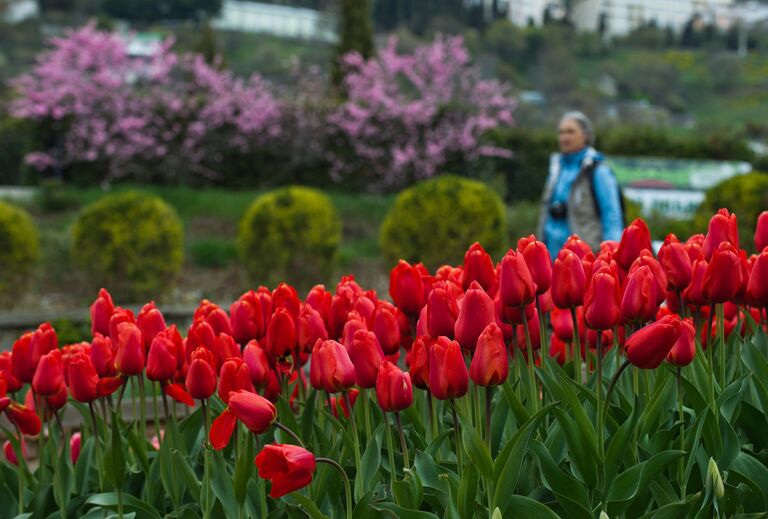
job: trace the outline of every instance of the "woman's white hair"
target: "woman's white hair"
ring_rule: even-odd
[[[587,144],[591,146],[594,144],[595,136],[593,124],[589,118],[583,113],[579,111],[569,111],[562,115],[558,124],[558,125],[566,120],[573,120],[577,122],[587,139]]]

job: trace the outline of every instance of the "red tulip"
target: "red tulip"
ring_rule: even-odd
[[[477,282],[473,282],[469,289],[464,296],[458,303],[459,307],[458,317],[454,326],[455,338],[463,348],[470,351],[474,350],[477,342],[480,335],[489,323],[495,323],[495,306],[493,301]]]
[[[438,281],[433,286],[428,298],[427,309],[427,326],[429,334],[433,338],[443,335],[449,337],[453,337],[455,324],[458,314],[458,306],[455,291],[450,283],[446,281]]]
[[[413,401],[413,393],[410,374],[402,371],[394,364],[388,361],[384,361],[379,368],[375,384],[377,400],[381,409],[386,412],[399,412],[409,407]]]
[[[684,245],[678,240],[674,234],[668,234],[658,253],[658,260],[662,267],[667,277],[667,289],[677,291],[683,291],[690,283],[692,275],[692,263]]]
[[[365,322],[369,327],[373,327],[374,318],[374,314],[380,302],[377,298],[372,298],[366,295],[362,295],[352,304],[352,311],[356,312]]]
[[[421,389],[427,389],[429,376],[429,338],[420,334],[414,341],[410,350],[407,355],[406,360],[413,385]]]
[[[6,413],[10,421],[16,425],[23,434],[31,436],[34,436],[40,433],[41,429],[41,421],[33,409],[14,402],[6,409]]]
[[[551,294],[553,303],[557,308],[566,309],[574,308],[583,304],[586,287],[586,275],[582,264],[578,256],[569,250],[561,250],[554,264],[553,270]]]
[[[743,281],[739,253],[730,242],[722,242],[712,256],[705,273],[703,283],[703,296],[712,303],[722,303],[733,299],[739,291]]]
[[[274,405],[267,399],[255,393],[244,390],[238,390],[229,395],[228,407],[231,411],[252,433],[259,434],[263,433],[273,424],[277,417],[277,411]]]
[[[150,347],[147,359],[146,369],[147,379],[154,381],[162,381],[171,380],[177,371],[177,351],[176,346],[171,339],[162,335],[158,335],[153,340]]]
[[[310,367],[310,380],[313,387],[317,389],[322,389],[329,393],[341,392],[352,387],[355,383],[355,369],[344,346],[333,340],[317,341],[313,349]]]
[[[620,294],[618,282],[608,268],[604,268],[594,273],[586,293],[584,301],[584,318],[588,327],[597,330],[605,330],[610,329],[617,324],[620,314]]]
[[[266,339],[264,345],[266,353],[271,357],[276,359],[284,357],[292,353],[297,345],[296,324],[289,310],[281,307],[276,309],[271,319],[267,330]]]
[[[651,270],[656,286],[656,305],[660,305],[664,300],[666,291],[668,284],[667,277],[662,267],[650,251],[646,250],[643,250],[635,261],[634,261],[629,270],[630,274],[634,270],[642,266],[646,266]],[[619,278],[618,272],[614,272],[614,275]]]
[[[421,272],[415,267],[403,260],[400,260],[390,273],[389,290],[389,294],[396,306],[409,315],[417,315],[425,303],[425,296],[424,292]]]
[[[755,250],[759,253],[763,251],[768,245],[768,211],[762,211],[758,217],[754,239]]]
[[[694,359],[696,350],[695,341],[696,331],[690,318],[682,320],[679,332],[679,336],[670,351],[667,357],[667,361],[671,364],[680,367],[689,365]]]
[[[534,350],[540,349],[541,345],[541,331],[537,311],[532,307],[532,312],[527,317],[527,321],[532,348]],[[515,326],[516,342],[520,350],[527,353],[527,345],[524,326]],[[522,324],[522,321],[518,324]]]
[[[637,218],[624,229],[618,249],[615,258],[621,268],[628,270],[632,263],[640,254],[644,250],[652,250],[650,232],[647,225],[643,219]]]
[[[387,355],[395,354],[398,350],[400,345],[400,330],[395,307],[389,303],[385,302],[380,302],[374,314],[372,330],[375,334],[381,346],[383,352]]]
[[[13,465],[17,466],[19,465],[19,461],[11,443],[9,440],[6,440],[3,445],[4,454],[8,462]],[[26,448],[25,443],[23,437],[19,439],[21,447],[22,452],[22,456],[26,456]]]
[[[297,319],[300,311],[300,306],[301,304],[297,292],[294,287],[286,283],[280,283],[272,293],[272,301],[273,313],[277,311],[280,308],[285,308],[291,315],[294,320]]]
[[[315,285],[309,292],[304,302],[315,310],[320,313],[327,327],[328,327],[332,301],[332,294],[328,291],[326,289],[324,285],[320,284],[321,285]]]
[[[254,386],[259,388],[265,386],[268,380],[270,369],[269,361],[266,354],[256,340],[251,340],[246,346],[243,352],[243,359],[247,364],[251,381]]]
[[[537,295],[541,295],[549,290],[551,284],[552,274],[552,261],[548,250],[546,246],[543,242],[536,240],[535,235],[531,235],[526,238],[521,238],[518,242],[518,251],[522,253],[536,286],[536,291]]]
[[[255,463],[258,468],[258,475],[263,479],[271,481],[270,497],[278,498],[293,491],[301,489],[311,483],[316,464],[312,453],[301,447],[288,444],[274,444],[265,446],[255,459]]]
[[[503,383],[508,375],[508,359],[507,352],[501,328],[493,321],[483,331],[478,338],[476,347],[470,366],[470,376],[475,383],[480,386],[494,386]]]
[[[553,333],[550,337],[550,357],[555,359],[561,366],[565,364],[566,359],[568,350],[568,346],[567,342],[562,341],[557,335]]]
[[[230,358],[221,365],[218,387],[218,392],[219,396],[223,402],[228,404],[231,392],[242,390],[250,392],[254,392],[254,387],[251,381],[248,365],[241,358]]]
[[[216,359],[215,368],[220,371],[222,365],[227,360],[231,358],[241,358],[241,353],[239,347],[232,336],[222,333],[217,336],[213,351]]]
[[[98,333],[107,337],[110,333],[109,323],[115,308],[111,295],[106,289],[101,288],[97,298],[90,307],[91,325],[92,335]]]
[[[213,330],[214,335],[218,335],[224,333],[228,335],[232,335],[232,328],[228,315],[219,306],[206,299],[203,299],[193,315],[193,323],[201,322],[205,322],[209,324]]]
[[[214,370],[215,359],[212,353],[204,348],[200,347],[192,352],[192,357],[186,377],[185,384],[186,389],[193,399],[205,400],[211,397],[216,389],[216,374]]]
[[[101,396],[99,390],[99,376],[91,360],[91,357],[84,353],[72,357],[67,364],[67,370],[69,382],[69,392],[74,400],[85,403],[91,402]]]
[[[469,377],[459,343],[441,335],[431,346],[429,361],[429,389],[434,397],[443,400],[459,398],[467,393]]]
[[[325,323],[321,314],[310,305],[305,304],[300,312],[298,322],[298,344],[302,351],[310,352],[313,346],[318,339],[324,340],[328,339],[328,335]]]
[[[265,332],[266,327],[264,321],[261,302],[255,291],[251,290],[240,296],[241,297],[230,305],[230,321],[232,328],[233,336],[239,344],[244,344],[251,340],[261,338]]]
[[[109,322],[109,335],[112,341],[116,344],[118,333],[118,326],[123,323],[128,323],[135,324],[135,318],[133,312],[129,309],[125,309],[120,307],[116,307]]]
[[[768,249],[764,249],[757,257],[754,263],[749,278],[747,292],[750,299],[756,305],[764,308],[768,306]]]
[[[38,365],[32,381],[32,389],[37,395],[44,396],[56,395],[64,386],[64,380],[61,354],[60,350],[54,350],[42,356]]]
[[[496,283],[496,270],[491,257],[479,243],[475,241],[465,253],[463,267],[463,287],[466,291],[473,282],[477,282],[486,292],[490,291]]]
[[[110,337],[102,335],[97,332],[94,336],[91,345],[90,353],[91,359],[96,370],[100,377],[107,377],[116,375],[115,362],[115,350],[114,345]]]
[[[340,293],[333,295],[329,317],[329,325],[328,330],[330,338],[338,338],[342,335],[346,321],[354,303],[354,299],[349,290],[344,290]]]
[[[32,331],[24,334],[14,342],[12,349],[12,373],[22,384],[31,382],[34,376],[39,359],[34,353],[32,346]]]
[[[620,319],[622,323],[644,323],[653,320],[658,308],[656,301],[657,300],[656,293],[657,287],[654,279],[653,274],[648,266],[643,265],[636,269],[628,275],[621,305]]]
[[[499,292],[502,302],[505,306],[516,307],[521,307],[532,301],[536,293],[536,286],[525,259],[523,255],[511,249],[501,260],[499,268]]]
[[[359,394],[359,390],[352,388],[346,394],[349,399],[335,396],[329,397],[331,410],[335,418],[339,419],[341,413],[346,418],[350,418],[350,408],[347,404],[347,399],[353,408],[354,407]]]
[[[701,259],[697,260],[692,263],[692,275],[690,283],[683,293],[683,298],[687,304],[696,307],[703,307],[707,305],[708,301],[704,296],[704,279],[708,265],[705,259],[702,257]]]
[[[117,347],[117,352],[115,358],[115,367],[118,373],[128,376],[137,375],[143,371],[145,363],[145,355],[141,331],[136,325],[128,322],[123,322],[117,325],[117,334],[115,340]]]
[[[143,306],[137,317],[136,323],[141,331],[144,342],[145,350],[149,350],[151,344],[156,335],[166,329],[166,322],[161,312],[155,305],[154,300]]]
[[[563,250],[568,250],[576,254],[579,259],[583,259],[592,253],[591,247],[577,235],[575,234],[570,236],[569,236],[563,246]]]
[[[81,433],[76,431],[70,438],[70,459],[73,465],[76,464],[80,454],[81,446]]]
[[[677,315],[668,315],[657,321],[642,328],[627,338],[625,345],[628,360],[637,367],[645,369],[654,369],[662,363],[677,341],[680,333],[682,322]]]
[[[550,320],[554,334],[563,342],[569,342],[573,341],[573,320],[570,311],[557,308],[555,308],[550,315]]]
[[[14,393],[15,392],[22,388],[23,384],[13,373],[13,366],[12,353],[9,351],[0,352],[0,380],[4,380],[8,392]]]
[[[702,246],[705,258],[710,261],[722,242],[726,242],[731,244],[735,249],[739,249],[739,242],[737,218],[735,214],[731,214],[727,209],[720,209],[710,220],[707,234]]]
[[[356,377],[357,385],[363,388],[370,388],[375,387],[379,368],[384,360],[384,354],[375,333],[362,330],[358,330],[355,335],[348,349],[349,355],[354,367]]]

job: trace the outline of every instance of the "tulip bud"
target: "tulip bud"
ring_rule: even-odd
[[[12,393],[22,389],[22,382],[13,374],[13,364],[12,353],[9,351],[0,352],[0,379],[4,380],[7,387],[7,391]]]
[[[318,341],[313,349],[310,367],[310,382],[315,389],[322,389],[329,393],[341,392],[355,385],[355,369],[344,346],[334,340]]]
[[[566,309],[574,308],[583,304],[586,287],[586,276],[582,263],[577,255],[568,250],[561,250],[554,264],[553,268],[552,285],[551,289],[552,301],[557,308]]]
[[[110,333],[110,320],[115,308],[112,298],[107,289],[101,288],[97,297],[90,307],[91,325],[92,335],[98,333],[107,337]]]
[[[81,433],[76,431],[70,438],[70,459],[73,465],[76,464],[80,454],[81,446]]]
[[[463,272],[463,287],[466,291],[473,282],[477,282],[486,292],[490,291],[496,282],[496,270],[491,257],[479,243],[475,241],[466,252],[464,257]]]
[[[7,416],[12,423],[18,427],[22,434],[30,436],[34,436],[40,433],[42,424],[40,419],[33,409],[14,402],[10,404],[6,411]]]
[[[64,386],[64,380],[61,354],[60,350],[55,350],[42,356],[38,365],[32,381],[32,389],[37,395],[48,396],[57,394]]]
[[[314,455],[302,447],[288,444],[279,445],[275,444],[265,446],[255,459],[255,463],[258,469],[258,475],[263,479],[271,481],[270,497],[277,498],[311,484],[316,465]]]
[[[470,351],[474,350],[477,342],[480,335],[489,323],[495,323],[495,306],[493,301],[477,282],[473,282],[469,289],[464,296],[458,303],[459,309],[458,316],[454,326],[455,338],[463,348]]]
[[[625,289],[621,304],[620,322],[625,323],[644,323],[653,320],[658,308],[656,301],[657,300],[656,293],[657,287],[651,271],[648,266],[643,265],[633,271],[628,275]]]
[[[267,331],[265,343],[264,342],[265,351],[269,356],[275,359],[281,358],[291,354],[296,347],[297,343],[296,328],[295,322],[289,310],[281,307],[276,309],[270,321]]]
[[[146,369],[147,379],[154,381],[161,381],[170,380],[175,374],[177,370],[177,356],[176,346],[172,340],[162,335],[157,335],[152,342],[147,359]]]
[[[425,303],[425,297],[421,273],[416,267],[412,266],[404,260],[400,260],[390,273],[389,290],[389,294],[396,306],[409,315],[417,315]]]
[[[273,313],[280,308],[285,308],[294,320],[298,318],[301,304],[297,292],[294,287],[286,283],[280,283],[272,293],[272,297]]]
[[[696,350],[695,343],[695,339],[696,331],[690,318],[682,320],[679,332],[679,336],[668,355],[667,360],[670,364],[681,367],[689,365],[694,359]]]
[[[628,360],[637,367],[645,369],[656,369],[667,356],[679,338],[681,325],[681,319],[675,315],[669,315],[640,329],[626,339],[625,348]]]
[[[430,339],[423,335],[419,335],[413,342],[412,346],[407,355],[406,360],[413,385],[421,389],[427,389],[429,377],[429,345]]]
[[[569,236],[563,246],[563,250],[567,250],[573,252],[581,260],[592,254],[592,250],[590,246],[577,235],[573,234],[574,235]]]
[[[722,242],[726,242],[731,244],[735,250],[739,248],[739,242],[737,218],[735,214],[731,214],[728,210],[723,208],[718,211],[710,220],[707,235],[703,242],[702,247],[705,258],[710,261]]]
[[[99,377],[109,377],[116,375],[115,362],[115,346],[110,337],[102,335],[97,332],[94,336],[91,345],[90,353],[91,359]]]
[[[713,493],[717,499],[722,499],[725,492],[723,481],[716,461],[711,457],[708,464],[706,480],[706,486],[713,489]]]
[[[101,396],[99,390],[99,376],[91,360],[91,357],[84,353],[74,356],[68,363],[67,368],[69,383],[69,392],[74,400],[85,403],[91,402]]]
[[[375,384],[377,400],[379,405],[384,412],[399,412],[409,407],[413,401],[413,395],[411,379],[409,374],[400,370],[396,365],[388,361],[384,361],[379,368]]]
[[[584,318],[588,327],[597,330],[605,330],[610,329],[617,324],[620,314],[620,295],[618,282],[609,269],[604,267],[593,275],[584,299]]]
[[[148,351],[152,342],[156,335],[166,329],[166,322],[161,312],[155,305],[154,300],[143,306],[138,315],[136,323],[142,333],[145,349]]]
[[[204,298],[193,315],[193,324],[203,322],[208,323],[211,327],[215,336],[224,333],[228,335],[232,335],[232,330],[230,320],[226,313],[217,305]]]
[[[32,347],[32,332],[27,332],[14,342],[12,349],[12,372],[17,379],[23,384],[32,382],[39,360],[39,356],[36,356]]]
[[[560,366],[564,365],[567,357],[568,348],[568,344],[560,339],[554,332],[550,337],[550,357],[556,360]]]
[[[243,352],[243,358],[248,367],[250,378],[254,386],[259,388],[265,386],[268,380],[270,369],[269,361],[265,352],[259,345],[257,341],[251,340],[246,346]]]
[[[626,271],[643,250],[652,250],[650,231],[647,225],[643,219],[637,218],[624,229],[618,249],[615,257],[619,266]]]
[[[570,311],[557,308],[555,308],[550,315],[551,323],[554,334],[562,341],[567,343],[573,341],[573,320]]]
[[[237,418],[253,433],[260,434],[267,430],[273,424],[277,417],[277,411],[274,405],[267,399],[255,393],[244,390],[238,390],[229,395],[228,407]]]
[[[722,242],[712,255],[704,276],[703,285],[703,296],[712,303],[721,303],[734,299],[742,284],[743,276],[738,252],[730,242]]]
[[[754,239],[755,250],[759,253],[763,251],[768,245],[768,211],[764,211],[759,214],[757,221]]]
[[[429,361],[429,389],[434,397],[443,400],[459,398],[467,393],[469,378],[468,373],[459,344],[441,335],[431,346]]]
[[[752,268],[749,278],[747,292],[749,297],[756,305],[764,308],[768,306],[768,251],[764,248],[755,261]]]
[[[503,383],[508,375],[508,356],[501,328],[493,321],[485,327],[477,341],[477,347],[474,352],[470,367],[470,376],[475,383],[480,386],[494,386]]]
[[[438,281],[433,286],[428,298],[427,309],[427,326],[429,334],[433,338],[443,335],[449,337],[453,337],[455,324],[458,314],[458,306],[454,290],[449,282],[443,281]]]
[[[135,324],[135,318],[133,312],[129,309],[125,309],[120,307],[116,307],[109,322],[109,335],[114,344],[117,342],[118,330],[118,326],[123,323],[128,323]]]
[[[192,352],[192,357],[186,377],[185,384],[186,389],[193,399],[205,400],[211,397],[216,389],[216,374],[214,370],[215,358],[211,352],[201,346]]]
[[[384,354],[375,333],[362,330],[357,330],[348,350],[350,358],[354,366],[357,384],[362,388],[373,388],[376,384],[376,378],[378,374],[380,366],[384,360]]]
[[[309,305],[321,315],[327,328],[328,327],[332,301],[332,295],[329,291],[328,292],[323,284],[313,286],[310,290],[305,300],[306,305]]]
[[[251,290],[240,296],[241,297],[230,305],[230,321],[232,328],[233,336],[239,344],[244,344],[251,340],[261,338],[265,332],[265,325],[261,302],[255,291]]]
[[[684,245],[680,242],[674,234],[668,234],[658,253],[658,260],[666,275],[667,279],[667,289],[675,291],[683,291],[690,283],[692,275],[692,263]]]
[[[138,375],[143,371],[145,363],[145,355],[141,331],[135,324],[127,322],[123,322],[117,325],[116,336],[115,341],[117,345],[117,352],[115,358],[115,367],[117,372],[127,376]]]
[[[548,250],[546,246],[543,242],[537,240],[533,234],[526,238],[521,238],[518,242],[518,250],[523,256],[536,286],[536,291],[537,295],[541,295],[549,290],[551,284],[552,274],[552,261]]]
[[[505,306],[516,307],[521,307],[532,301],[536,293],[536,287],[523,255],[513,250],[509,250],[501,261],[499,269],[499,291],[502,302]]]
[[[395,307],[389,303],[381,301],[374,314],[372,330],[375,333],[383,352],[387,355],[392,355],[398,351],[400,344],[400,330]]]
[[[313,346],[318,339],[326,340],[328,336],[325,323],[320,313],[309,305],[305,304],[302,309],[299,315],[298,326],[298,344],[302,351],[310,352]]]
[[[228,403],[230,393],[236,391],[242,390],[254,392],[254,388],[250,378],[250,374],[248,366],[241,358],[230,358],[222,364],[220,372],[218,387],[218,392],[219,396],[223,402]]]
[[[220,370],[223,363],[230,358],[241,358],[241,353],[237,344],[232,336],[222,333],[216,337],[213,350],[216,359],[215,368]]]
[[[12,465],[17,466],[19,465],[19,461],[17,456],[10,441],[11,440],[6,440],[3,445],[3,451],[7,461]],[[26,452],[25,444],[22,436],[19,440],[21,443],[22,455],[25,456]]]

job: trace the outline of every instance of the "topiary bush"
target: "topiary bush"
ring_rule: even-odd
[[[301,285],[329,277],[333,273],[341,237],[341,221],[333,204],[328,196],[317,190],[304,187],[292,186],[275,190],[259,196],[247,210],[240,222],[238,244],[242,261],[253,282],[270,283],[284,280]]]
[[[501,252],[504,242],[506,223],[504,206],[499,196],[483,183],[454,176],[443,176],[438,178],[425,181],[401,192],[383,223],[380,234],[380,247],[387,260],[392,262],[401,257],[411,262],[421,261],[433,269],[443,263],[461,263],[466,249],[477,240],[492,254]]]
[[[724,181],[708,190],[703,202],[697,211],[695,218],[696,225],[702,232],[706,232],[709,219],[719,208],[727,208],[738,216],[740,246],[751,252],[753,248],[753,239],[757,217],[760,213],[768,208],[768,174],[755,172],[750,174],[736,176]]]
[[[172,286],[183,262],[183,227],[175,210],[158,197],[139,192],[126,192],[106,196],[84,208],[75,222],[72,231],[71,255],[75,264],[81,267],[93,282],[106,287],[115,295],[122,298],[137,298],[150,295],[157,296]]]
[[[0,201],[0,298],[6,303],[17,294],[26,287],[35,264],[40,257],[40,246],[37,230],[30,216],[25,210],[7,203]]]

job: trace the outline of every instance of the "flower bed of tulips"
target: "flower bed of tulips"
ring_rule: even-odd
[[[0,466],[0,517],[199,517],[401,517],[405,518],[536,517],[764,517],[768,508],[768,212],[760,215],[753,242],[760,253],[750,257],[740,248],[735,216],[723,209],[712,217],[708,232],[681,242],[671,234],[654,256],[646,223],[637,219],[625,231],[620,243],[604,242],[597,254],[573,235],[553,262],[545,246],[533,236],[523,238],[496,264],[477,242],[468,249],[462,266],[443,266],[434,273],[401,260],[390,275],[389,301],[344,276],[332,292],[316,285],[303,300],[287,284],[247,292],[225,310],[208,301],[202,301],[185,336],[150,302],[137,315],[116,305],[103,289],[91,307],[93,341],[62,346],[49,323],[19,337],[10,352],[0,353],[0,412],[4,413],[5,461]],[[80,412],[82,423],[73,429],[60,420],[67,405]],[[34,460],[26,450],[31,444],[37,448]]]

